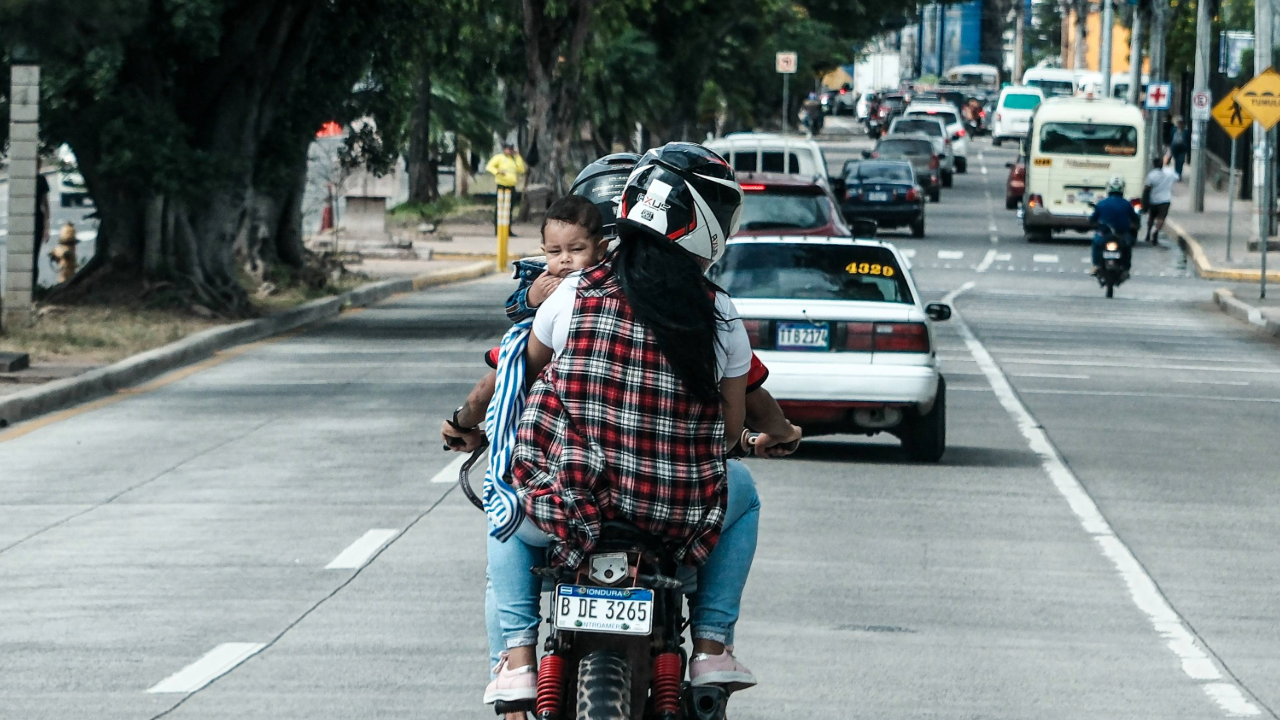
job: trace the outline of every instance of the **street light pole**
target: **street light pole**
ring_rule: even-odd
[[[1208,77],[1210,57],[1211,23],[1210,0],[1197,0],[1197,22],[1194,73],[1194,93],[1208,93]],[[1191,152],[1191,177],[1192,211],[1196,213],[1204,213],[1205,181],[1205,157],[1204,138],[1206,130],[1206,121],[1201,115],[1192,119]]]
[[[1101,40],[1099,48],[1099,67],[1101,76],[1101,96],[1109,99],[1111,92],[1112,45],[1114,18],[1113,0],[1103,0],[1103,13],[1101,23]]]
[[[1273,203],[1271,181],[1269,170],[1271,153],[1270,135],[1256,120],[1253,126],[1254,145],[1252,179],[1253,184],[1252,235],[1264,246],[1268,242],[1270,231],[1270,212]],[[1255,38],[1268,39],[1272,37],[1273,11],[1271,0],[1255,0]],[[1260,75],[1273,64],[1271,43],[1264,40],[1254,43],[1255,75]],[[1262,278],[1265,283],[1265,271]],[[1265,285],[1262,291],[1265,297]]]
[[[1139,6],[1134,6],[1132,18],[1132,27],[1130,37],[1130,80],[1125,99],[1127,103],[1136,105],[1141,91],[1142,69],[1142,40],[1144,14]]]
[[[1015,84],[1021,81],[1022,76],[1025,70],[1024,64],[1025,27],[1026,21],[1024,0],[1016,0],[1015,19],[1013,65],[1011,82]]]

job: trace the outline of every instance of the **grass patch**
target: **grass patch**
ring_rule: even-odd
[[[158,309],[141,309],[117,307],[52,305],[41,307],[33,324],[26,327],[9,327],[0,338],[0,350],[30,353],[33,362],[73,362],[89,364],[109,364],[133,355],[176,341],[193,333],[219,325],[221,321],[202,318],[185,311]]]
[[[460,198],[456,195],[442,195],[438,200],[428,203],[414,203],[408,202],[400,204],[389,211],[389,218],[393,220],[437,223],[452,216],[466,213],[474,208],[489,205],[486,203],[478,202],[469,196]]]

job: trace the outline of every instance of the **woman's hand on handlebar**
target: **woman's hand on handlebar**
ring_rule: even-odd
[[[469,453],[474,451],[483,445],[486,439],[483,431],[478,428],[474,428],[467,432],[461,432],[452,426],[449,422],[444,421],[441,428],[442,438],[446,450]]]

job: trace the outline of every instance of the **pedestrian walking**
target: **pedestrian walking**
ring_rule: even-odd
[[[494,155],[485,166],[485,171],[494,176],[497,186],[497,210],[495,214],[495,232],[499,225],[505,223],[509,228],[511,219],[512,193],[520,176],[526,174],[526,167],[522,157],[512,144],[504,144],[501,153]]]
[[[1147,175],[1144,181],[1144,193],[1148,215],[1146,238],[1153,245],[1158,244],[1158,237],[1168,213],[1172,197],[1172,190],[1178,179],[1176,172],[1168,166],[1169,155],[1162,159],[1154,159],[1152,169]]]
[[[1169,150],[1173,159],[1175,171],[1178,179],[1182,178],[1184,163],[1189,151],[1189,131],[1183,118],[1178,118],[1171,138]]]
[[[32,262],[32,277],[31,286],[32,296],[35,297],[40,288],[38,281],[39,277],[39,258],[43,247],[48,237],[48,227],[50,216],[49,200],[50,186],[43,174],[42,162],[39,162],[37,168],[36,191],[35,228],[33,241]]]

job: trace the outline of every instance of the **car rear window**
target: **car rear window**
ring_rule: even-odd
[[[1040,132],[1040,150],[1044,153],[1132,157],[1137,154],[1138,131],[1136,127],[1127,125],[1072,123],[1054,123],[1050,122],[1043,125]]]
[[[774,172],[796,174],[801,173],[799,159],[795,153],[785,153],[781,151],[766,151],[759,153],[759,159],[755,151],[733,152],[732,159],[732,164],[736,172]]]
[[[1030,80],[1026,83],[1028,86],[1040,88],[1045,94],[1064,95],[1070,95],[1074,94],[1074,84],[1070,81],[1062,80],[1058,81],[1052,80]]]
[[[709,270],[708,277],[736,298],[757,298],[875,301],[901,303],[913,303],[912,295],[903,273],[891,252],[882,247],[839,245],[768,243],[737,243],[728,245],[724,258]]]
[[[747,192],[743,199],[739,229],[753,231],[775,229],[813,229],[827,225],[830,220],[829,205],[824,196],[806,188],[800,192],[768,189],[762,192]]]
[[[933,136],[943,137],[944,133],[942,128],[938,123],[931,120],[914,120],[900,119],[895,121],[892,127],[892,132],[899,133],[904,133],[919,132]]]
[[[940,110],[916,110],[908,113],[908,116],[914,116],[918,115],[939,118],[947,125],[955,124],[958,120],[956,115],[950,111]]]
[[[903,162],[882,163],[864,162],[856,165],[850,173],[849,179],[864,180],[880,180],[888,182],[910,182],[914,180],[911,166]]]
[[[1041,96],[1028,93],[1008,93],[1003,100],[1003,107],[1007,109],[1016,110],[1031,110],[1037,108],[1041,101]]]
[[[876,147],[876,152],[882,155],[899,155],[910,156],[933,155],[933,146],[928,140],[887,139],[880,142]]]

